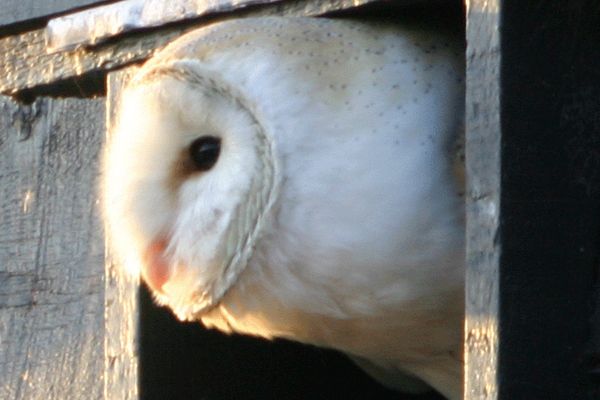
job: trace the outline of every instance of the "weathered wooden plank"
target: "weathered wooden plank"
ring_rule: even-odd
[[[48,17],[58,14],[78,9],[95,4],[103,3],[107,0],[21,0],[17,1],[13,0],[4,0],[1,2],[2,10],[0,14],[0,26],[18,23],[33,19]]]
[[[105,400],[134,400],[138,398],[138,360],[139,356],[137,346],[139,342],[137,336],[138,332],[139,314],[138,294],[139,280],[128,274],[124,268],[110,257],[110,243],[107,243],[106,272],[106,308],[105,312],[106,320],[105,364],[106,368],[105,383]],[[111,73],[107,77],[107,93],[106,110],[107,114],[106,127],[106,134],[110,135],[118,105],[120,89],[135,71],[137,67],[131,67],[120,71]]]
[[[178,27],[150,33],[134,38],[128,38],[116,43],[92,49],[81,48],[74,51],[51,54],[46,54],[45,47],[44,30],[37,30],[17,36],[8,37],[0,40],[0,68],[4,73],[0,75],[0,92],[13,94],[21,90],[38,86],[47,85],[63,80],[80,76],[97,70],[109,70],[137,62],[141,62],[155,51],[183,32],[186,28]]]
[[[103,271],[104,243],[97,205],[96,188],[100,150],[104,125],[104,105],[102,100],[52,99],[40,98],[30,106],[19,105],[2,95],[0,102],[0,218],[2,224],[0,231],[0,398],[13,400],[50,399],[99,399],[102,395],[104,322],[104,276]]]
[[[237,10],[253,5],[278,2],[283,0],[126,0],[104,6],[96,7],[50,20],[46,28],[46,33],[48,50],[52,52],[66,50],[81,45],[95,44],[111,37],[130,31],[138,29],[145,29],[194,18],[213,13],[219,13]]]
[[[499,230],[500,190],[500,46],[499,38],[500,0],[472,0],[467,2],[466,132],[467,198],[467,249],[465,351],[465,400],[494,400],[498,398],[497,382],[498,328],[499,249],[498,234]]]

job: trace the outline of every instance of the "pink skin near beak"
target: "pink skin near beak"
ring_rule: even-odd
[[[145,255],[145,264],[142,273],[144,279],[150,288],[158,292],[162,292],[162,287],[167,283],[171,276],[171,269],[165,257],[165,252],[168,245],[168,241],[164,237],[151,243]]]

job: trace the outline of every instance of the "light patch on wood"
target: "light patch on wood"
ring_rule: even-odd
[[[23,200],[23,212],[26,213],[28,212],[35,198],[35,193],[32,189],[27,189],[25,193]]]
[[[105,0],[52,0],[48,1],[32,0],[21,0],[17,1],[2,1],[2,11],[0,14],[0,26],[18,23],[38,18],[42,18],[50,15],[54,15],[78,9],[95,4],[103,2]]]

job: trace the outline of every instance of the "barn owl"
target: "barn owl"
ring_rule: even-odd
[[[276,17],[227,21],[204,27],[182,36],[148,61],[123,89],[115,127],[104,156],[103,199],[108,231],[118,258],[149,285],[158,303],[170,307],[181,320],[198,320],[208,327],[270,338],[285,338],[344,351],[370,374],[392,388],[419,393],[427,384],[453,400],[462,398],[462,333],[465,242],[460,149],[464,103],[462,47],[446,37],[417,27],[323,19]]]

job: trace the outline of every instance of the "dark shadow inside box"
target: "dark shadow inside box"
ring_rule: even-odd
[[[180,323],[167,308],[156,307],[147,289],[143,287],[140,291],[141,317],[140,354],[140,400],[234,399],[238,400],[253,399],[296,399],[301,400],[342,398],[346,400],[358,399],[405,400],[443,400],[444,398],[433,391],[422,395],[407,395],[390,390],[380,385],[368,376],[342,353],[282,340],[271,341],[240,335],[226,335],[214,330],[208,330],[199,323]]]

